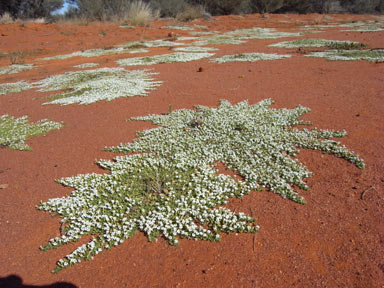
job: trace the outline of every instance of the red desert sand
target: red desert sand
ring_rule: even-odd
[[[255,39],[241,45],[217,45],[216,56],[250,52],[293,54],[292,58],[275,61],[237,62],[218,64],[205,59],[184,63],[167,63],[147,66],[157,73],[153,78],[164,83],[146,97],[121,98],[107,102],[101,101],[88,105],[42,105],[52,93],[30,90],[0,96],[0,115],[9,114],[18,117],[28,114],[30,122],[45,118],[64,123],[65,128],[27,140],[32,152],[0,148],[0,283],[9,286],[21,281],[25,285],[41,286],[64,282],[79,287],[382,287],[384,283],[384,155],[384,64],[364,61],[328,61],[324,59],[304,57],[302,51],[267,46],[274,43],[303,38],[315,38],[356,41],[367,44],[371,48],[384,48],[384,32],[349,32],[342,28],[329,27],[321,33],[281,39]],[[93,172],[107,173],[94,163],[99,159],[112,159],[117,154],[101,151],[105,147],[133,141],[136,132],[153,126],[146,122],[126,122],[126,118],[168,112],[169,104],[174,109],[191,108],[195,105],[217,106],[221,98],[234,103],[248,99],[251,105],[271,97],[276,108],[293,108],[300,104],[313,110],[301,118],[322,129],[346,130],[349,135],[339,140],[365,160],[366,168],[361,170],[345,160],[318,152],[302,149],[297,158],[316,175],[306,180],[310,190],[301,192],[308,204],[300,205],[267,191],[253,192],[242,199],[232,199],[227,206],[235,211],[254,216],[261,228],[257,234],[223,234],[220,242],[181,240],[179,246],[171,246],[162,238],[151,244],[141,232],[117,247],[102,252],[91,261],[84,261],[57,274],[51,274],[57,260],[74,250],[79,242],[45,252],[38,249],[49,239],[60,235],[60,219],[35,209],[41,201],[68,195],[72,190],[55,183],[55,179]],[[174,22],[161,20],[148,27],[121,28],[116,24],[91,23],[87,25],[39,24],[35,23],[0,25],[0,52],[26,51],[22,62],[36,64],[34,69],[16,74],[0,74],[0,83],[40,80],[49,76],[77,70],[74,65],[91,62],[99,63],[101,67],[117,67],[116,59],[168,53],[169,47],[151,49],[147,54],[124,54],[87,58],[75,57],[63,60],[42,61],[38,59],[77,51],[114,46],[131,41],[163,39],[169,35],[190,36],[187,31],[159,28]],[[215,17],[215,21],[198,21],[186,24],[207,25],[209,30],[222,32],[251,27],[268,27],[287,32],[299,32],[299,26],[378,19],[376,16],[336,15],[269,15],[265,18],[257,15]],[[0,57],[0,66],[10,65],[9,57]],[[80,244],[88,242],[90,238],[84,236]]]

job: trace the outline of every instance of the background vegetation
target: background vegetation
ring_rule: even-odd
[[[5,1],[0,1],[0,16],[8,17],[7,22],[11,19],[28,19],[45,18],[52,21],[62,18],[72,19],[73,18],[85,18],[89,20],[116,21],[129,21],[133,18],[132,14],[141,14],[140,18],[147,17],[152,20],[158,17],[171,17],[186,21],[201,17],[208,18],[212,15],[221,15],[255,13],[355,13],[377,14],[384,12],[384,0],[9,0]],[[55,16],[53,12],[63,7],[65,1],[71,5],[64,16]]]

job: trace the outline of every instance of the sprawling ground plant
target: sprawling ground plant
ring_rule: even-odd
[[[371,62],[384,62],[384,49],[376,49],[374,50],[333,50],[321,52],[313,52],[305,56],[311,57],[322,58],[326,58],[327,60],[336,61],[338,60],[343,61],[350,61],[365,60]]]
[[[195,28],[190,26],[182,25],[167,25],[169,26],[164,26],[160,28],[166,29],[181,30],[187,31],[190,30],[195,30]]]
[[[298,40],[281,42],[269,45],[269,46],[273,47],[288,48],[313,47],[329,47],[333,49],[343,49],[347,50],[352,49],[362,48],[366,47],[366,45],[358,42],[348,41],[333,40],[317,39],[300,39]]]
[[[193,53],[177,52],[175,53],[143,57],[128,58],[122,59],[116,61],[119,65],[124,66],[150,65],[166,63],[170,63],[187,62],[201,59],[210,57],[214,55],[214,53],[208,53],[204,52],[200,53]]]
[[[24,90],[27,90],[32,88],[32,85],[29,83],[25,81],[19,81],[17,82],[0,84],[0,95],[5,95],[11,93],[16,93],[20,92]]]
[[[302,36],[302,33],[279,32],[275,30],[277,29],[271,28],[264,28],[252,27],[254,28],[245,29],[241,29],[235,30],[228,32],[225,33],[225,35],[232,35],[237,39],[243,40],[252,39],[274,39],[288,37],[297,37]]]
[[[4,67],[0,67],[0,75],[5,74],[13,74],[18,73],[23,71],[27,71],[33,69],[33,64],[15,64],[8,66]]]
[[[272,100],[268,99],[250,106],[246,101],[233,105],[224,100],[216,109],[197,105],[196,110],[181,109],[165,115],[155,115],[133,118],[138,121],[151,121],[160,127],[141,132],[134,142],[105,149],[127,155],[116,157],[114,161],[99,161],[99,165],[111,172],[106,174],[87,174],[61,179],[59,183],[76,189],[68,197],[51,199],[39,205],[38,209],[51,212],[62,217],[62,236],[51,239],[42,249],[47,250],[78,240],[84,235],[92,235],[93,239],[58,261],[53,273],[73,265],[84,259],[89,259],[106,249],[119,245],[138,231],[143,231],[151,242],[161,236],[174,246],[180,238],[216,241],[220,240],[220,233],[247,232],[253,233],[259,230],[253,218],[240,213],[236,213],[222,206],[234,197],[240,197],[254,190],[268,189],[284,197],[303,204],[304,198],[293,190],[293,186],[309,189],[303,179],[313,174],[294,157],[299,153],[298,148],[314,149],[346,159],[360,168],[364,167],[363,161],[344,146],[329,138],[346,136],[346,131],[297,129],[298,125],[310,124],[299,120],[300,116],[310,110],[301,106],[294,109],[271,109]],[[221,173],[215,168],[218,163],[223,163],[241,177],[231,177]]]
[[[148,51],[144,49],[132,49],[124,47],[116,47],[118,48],[111,47],[107,47],[103,49],[94,49],[82,51],[78,51],[68,54],[59,55],[50,57],[41,58],[41,60],[59,60],[66,59],[74,57],[96,57],[109,55],[124,54],[146,53]]]
[[[230,55],[225,55],[221,57],[214,58],[210,61],[219,63],[234,62],[252,62],[262,60],[278,60],[291,57],[291,55],[272,54],[258,53],[242,53],[238,54]]]
[[[76,103],[83,104],[88,104],[103,100],[111,100],[122,97],[142,96],[146,96],[150,90],[156,89],[154,87],[160,86],[162,82],[153,80],[152,76],[156,73],[150,73],[145,70],[137,70],[129,71],[122,68],[99,68],[101,69],[88,70],[73,72],[69,72],[62,74],[49,77],[37,82],[33,83],[34,86],[40,88],[40,91],[66,91],[52,96],[53,100],[43,104],[56,104],[67,105]]]
[[[52,130],[60,129],[63,125],[61,123],[49,121],[45,119],[39,121],[35,123],[29,123],[27,116],[24,116],[16,119],[12,116],[4,115],[0,117],[0,147],[7,147],[12,149],[21,150],[33,150],[24,142],[30,137],[45,134]]]
[[[82,64],[81,64],[73,66],[75,68],[81,68],[79,69],[88,68],[93,68],[99,66],[99,64],[97,63],[84,63]]]
[[[152,41],[135,41],[129,42],[119,45],[121,47],[133,49],[134,48],[144,48],[163,47],[169,47],[185,45],[184,43],[180,43],[172,41],[162,40],[154,40]]]

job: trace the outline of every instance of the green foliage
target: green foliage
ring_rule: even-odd
[[[360,168],[364,167],[363,160],[344,146],[329,138],[346,136],[346,131],[297,129],[297,125],[310,125],[297,119],[310,109],[299,106],[294,109],[271,109],[272,100],[268,99],[251,106],[246,101],[233,105],[224,100],[216,109],[197,105],[196,110],[183,109],[172,111],[165,115],[152,115],[130,119],[138,121],[151,121],[160,127],[141,132],[134,142],[108,148],[105,150],[127,155],[116,157],[114,161],[98,161],[99,166],[109,170],[109,174],[89,174],[60,179],[58,183],[76,189],[67,197],[51,199],[39,205],[38,209],[61,215],[64,228],[60,237],[53,238],[41,249],[47,250],[77,241],[84,235],[92,235],[92,239],[58,261],[53,273],[91,258],[104,250],[119,245],[139,231],[143,231],[151,242],[162,236],[172,245],[178,244],[178,238],[216,241],[220,240],[220,233],[256,233],[259,228],[253,218],[223,207],[231,198],[240,197],[254,190],[266,189],[299,203],[304,203],[304,199],[293,188],[309,189],[303,180],[313,174],[295,158],[301,148],[317,150],[346,159]],[[214,166],[218,163],[223,163],[241,177],[231,177],[220,173]]]
[[[0,147],[7,147],[12,149],[21,150],[33,150],[24,142],[30,137],[45,134],[52,130],[60,129],[63,124],[59,123],[46,120],[41,120],[35,123],[29,123],[26,116],[21,117],[16,119],[12,116],[4,115],[0,117]]]

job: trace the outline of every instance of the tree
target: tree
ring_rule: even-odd
[[[0,2],[0,15],[6,12],[10,13],[13,17],[28,18],[33,18],[46,17],[50,16],[51,12],[60,8],[63,6],[64,2],[63,0],[9,0]]]

